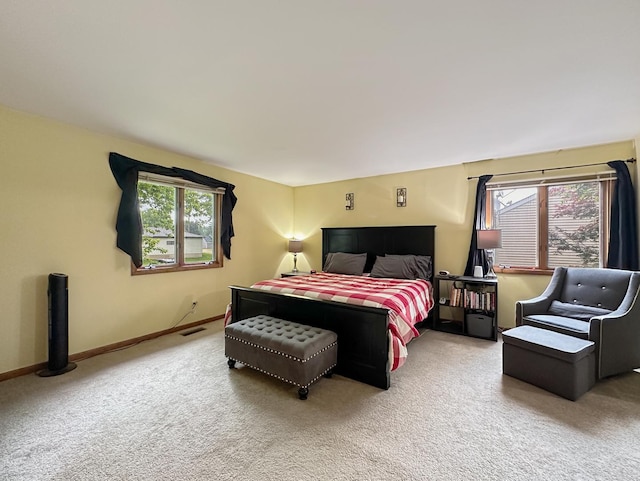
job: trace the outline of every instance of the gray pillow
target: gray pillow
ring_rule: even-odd
[[[431,256],[414,255],[415,260],[417,272],[417,278],[424,279],[428,280],[432,278],[432,261]]]
[[[371,277],[383,277],[403,279],[427,279],[431,278],[431,256],[403,255],[386,255],[383,257],[378,257],[371,271]]]
[[[589,321],[592,317],[610,314],[612,311],[600,308],[578,304],[566,303],[553,300],[548,310],[548,314],[564,317],[568,317],[585,321]]]
[[[323,269],[324,272],[333,273],[355,275],[362,275],[363,273],[367,257],[367,253],[355,254],[338,252],[334,253],[328,253],[325,262]]]
[[[371,277],[378,278],[415,279],[415,273],[410,263],[405,259],[392,258],[388,256],[377,257],[375,262],[371,271]]]

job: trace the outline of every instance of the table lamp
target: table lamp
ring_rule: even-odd
[[[496,278],[497,276],[494,271],[493,267],[494,261],[494,256],[495,252],[494,249],[502,247],[501,230],[497,229],[489,229],[485,230],[477,230],[477,248],[480,249],[487,250],[489,268],[487,274],[483,277],[488,278]]]
[[[290,272],[298,272],[297,265],[297,253],[302,252],[302,241],[300,240],[291,239],[288,243],[288,252],[293,253],[294,257],[294,266],[292,271]]]

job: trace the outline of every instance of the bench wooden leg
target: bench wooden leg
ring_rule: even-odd
[[[228,359],[227,363],[230,369],[233,369],[235,366],[236,361],[232,359]]]
[[[299,399],[304,400],[306,400],[309,392],[308,388],[304,387],[300,387],[298,391]]]

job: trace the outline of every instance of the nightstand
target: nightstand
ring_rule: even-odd
[[[464,276],[453,276],[435,275],[434,280],[434,294],[436,305],[434,306],[433,325],[434,330],[442,331],[497,341],[498,279],[480,278]]]
[[[309,275],[311,274],[311,272],[305,271],[298,271],[296,272],[291,272],[281,273],[281,277],[283,278],[288,277],[300,276]]]

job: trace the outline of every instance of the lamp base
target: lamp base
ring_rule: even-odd
[[[487,272],[484,277],[484,278],[489,279],[496,279],[497,277],[493,267],[494,263],[494,256],[495,254],[493,249],[489,250],[487,250],[488,258],[488,265],[489,267]]]
[[[497,276],[493,268],[493,265],[490,265],[488,271],[484,276],[485,279],[497,279]]]

